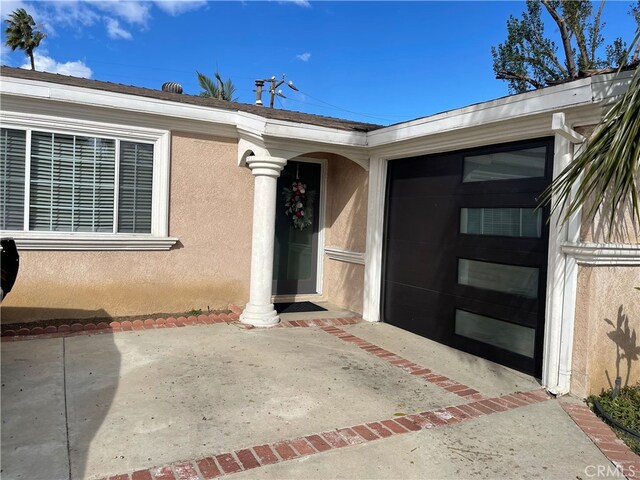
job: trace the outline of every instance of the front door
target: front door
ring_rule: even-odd
[[[276,216],[273,281],[273,294],[280,295],[313,294],[318,292],[317,280],[318,266],[318,235],[320,223],[320,210],[321,164],[302,161],[289,161],[278,179],[276,207]]]

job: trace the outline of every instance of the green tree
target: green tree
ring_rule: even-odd
[[[565,223],[571,216],[582,208],[587,207],[585,212],[589,220],[593,220],[598,211],[605,213],[610,238],[619,214],[630,204],[633,222],[640,226],[640,65],[636,64],[629,87],[625,93],[609,110],[588,139],[585,147],[552,183],[542,196],[542,204],[550,203],[555,195],[556,199],[552,206],[554,211],[561,211],[560,222]],[[630,49],[621,56],[622,64],[627,63],[627,57],[633,56],[636,63],[640,45],[640,28]]]
[[[46,35],[42,32],[33,28],[37,25],[32,16],[28,14],[26,10],[22,8],[17,8],[4,22],[9,26],[5,29],[6,39],[6,45],[10,47],[14,52],[17,48],[23,50],[30,60],[32,70],[35,70],[34,51],[40,44]]]
[[[601,32],[604,25],[602,18],[605,2],[601,0],[596,12],[593,3],[589,0],[526,0],[527,9],[520,18],[510,17],[507,22],[507,39],[496,47],[492,47],[493,67],[496,78],[508,81],[510,92],[519,93],[557,83],[578,78],[581,72],[619,66],[637,61],[640,51],[637,47],[630,57],[626,55],[627,45],[623,39],[617,38],[610,44],[606,45]],[[547,13],[557,28],[559,44],[545,34],[543,12]],[[637,0],[629,13],[633,16],[640,27],[640,0]],[[604,45],[606,56],[603,58],[598,55]]]
[[[215,72],[215,81],[206,75],[196,71],[199,84],[202,89],[199,95],[205,97],[210,97],[227,101],[237,101],[238,99],[233,97],[236,89],[231,79],[230,78],[224,81],[218,71]]]

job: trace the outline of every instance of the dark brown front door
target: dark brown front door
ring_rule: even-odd
[[[385,265],[383,279],[383,319],[387,322],[434,340],[534,375],[540,375],[543,337],[548,234],[548,210],[536,210],[537,198],[550,182],[553,139],[542,139],[464,151],[389,161],[385,232]]]

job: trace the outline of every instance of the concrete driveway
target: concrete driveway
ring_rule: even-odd
[[[2,478],[6,480],[110,479],[157,480],[213,478],[224,475],[235,478],[587,478],[597,465],[607,466],[605,472],[615,477],[609,461],[564,412],[557,400],[547,398],[534,378],[446,347],[385,324],[347,324],[338,320],[304,328],[246,329],[234,323],[8,342],[2,344]]]

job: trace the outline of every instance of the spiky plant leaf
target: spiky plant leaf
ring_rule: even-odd
[[[608,213],[607,225],[610,238],[617,216],[629,201],[632,211],[632,216],[636,224],[640,225],[640,203],[639,199],[640,163],[640,67],[637,66],[626,92],[611,108],[605,115],[588,140],[585,148],[560,174],[545,191],[542,196],[541,205],[552,203],[552,212],[560,212],[559,220],[560,224],[566,223],[572,215],[584,207],[587,220],[593,220],[598,210]],[[632,47],[640,40],[640,31],[632,43]]]

